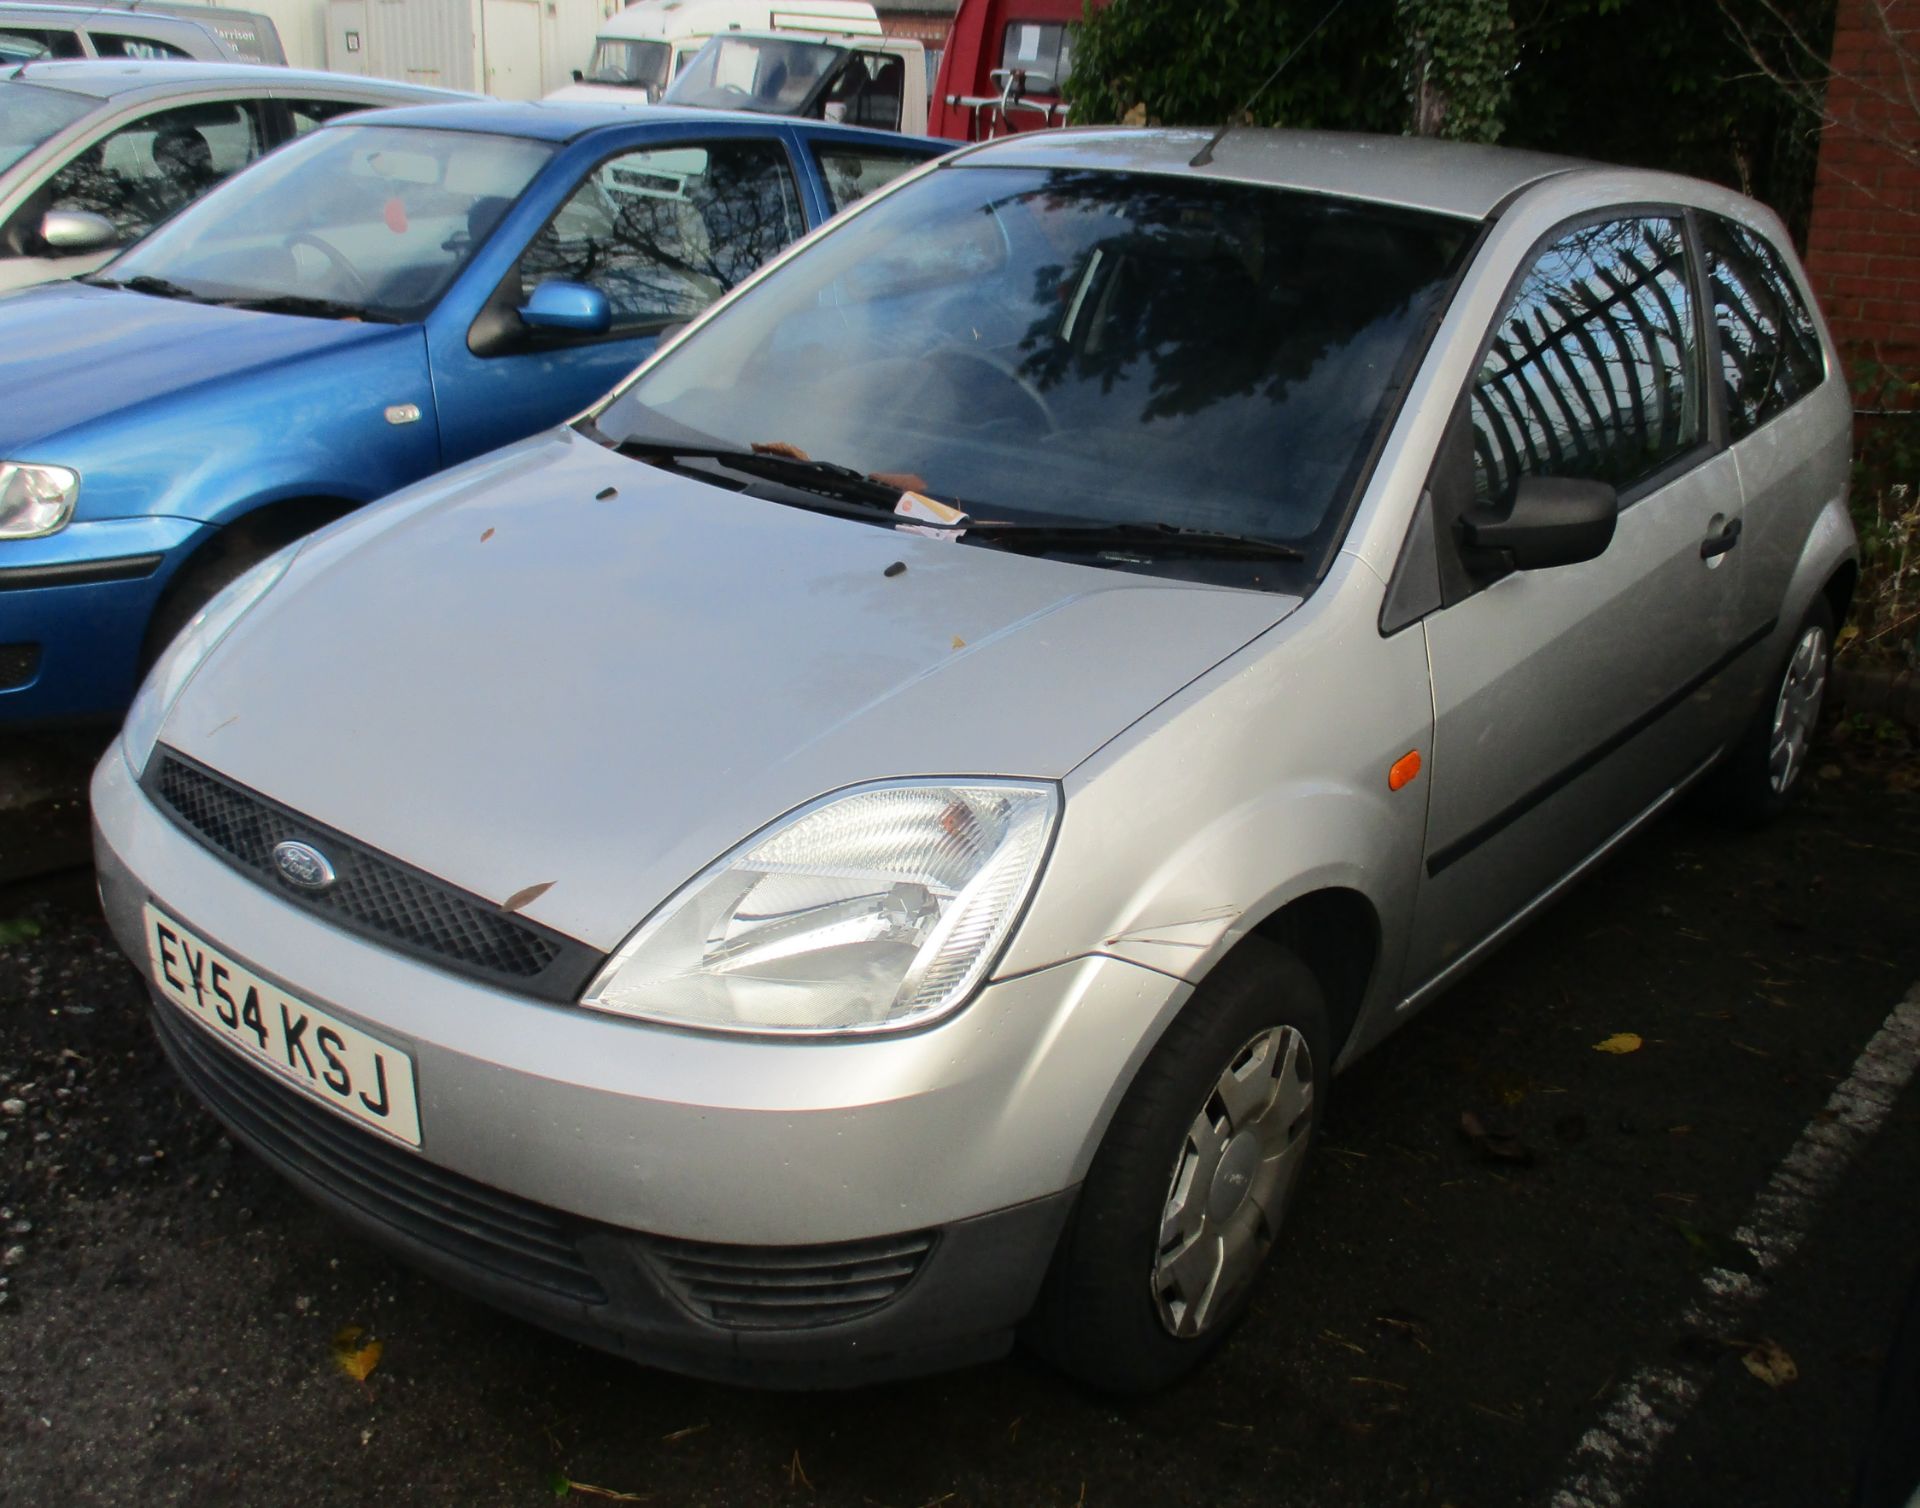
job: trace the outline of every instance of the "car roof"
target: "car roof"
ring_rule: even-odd
[[[388,80],[313,70],[297,70],[275,65],[198,60],[151,61],[118,59],[62,60],[33,60],[0,68],[0,80],[19,81],[107,99],[148,90],[164,92],[167,87],[190,89],[227,85],[254,85],[285,94],[299,89],[346,90],[406,98],[474,99],[479,97]]]
[[[795,127],[812,134],[876,144],[892,143],[912,149],[949,148],[953,144],[898,133],[753,112],[576,100],[552,101],[484,101],[404,106],[364,112],[338,122],[342,125],[384,124],[464,130],[558,142],[571,141],[597,131],[646,125],[667,127],[710,126],[717,122]]]
[[[958,166],[1012,166],[1137,172],[1264,184],[1368,200],[1482,220],[1517,192],[1546,178],[1596,165],[1587,161],[1542,153],[1421,138],[1255,128],[1230,129],[1214,148],[1211,161],[1197,168],[1191,162],[1214,133],[1206,128],[1075,128],[1021,133],[963,151],[953,161]]]

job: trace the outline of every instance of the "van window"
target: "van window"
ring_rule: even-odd
[[[825,94],[820,111],[822,119],[897,132],[900,128],[905,72],[904,60],[896,56],[881,53],[854,52]]]
[[[667,43],[661,41],[599,38],[583,77],[585,83],[649,90],[662,90],[668,80],[668,69],[671,51]]]
[[[82,58],[88,56],[78,34],[63,29],[13,25],[7,27],[8,37],[38,44],[51,57],[57,59]]]
[[[1014,21],[1006,26],[1003,38],[1001,67],[1006,70],[1023,70],[1026,75],[1026,93],[1056,96],[1071,72],[1074,37],[1072,26],[1056,23]]]
[[[90,32],[97,54],[103,57],[120,57],[142,60],[188,59],[192,56],[189,52],[165,42],[150,38],[97,31]]]
[[[1471,394],[1478,499],[1496,505],[1509,502],[1524,474],[1596,479],[1623,490],[1657,471],[1697,443],[1701,435],[1700,377],[1691,280],[1687,273],[1685,240],[1678,218],[1649,216],[1592,223],[1564,233],[1540,255],[1522,279],[1515,301],[1497,328]]]

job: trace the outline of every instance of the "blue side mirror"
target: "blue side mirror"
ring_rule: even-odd
[[[612,313],[608,298],[601,290],[582,284],[551,279],[534,288],[527,304],[517,311],[523,323],[532,328],[592,334],[606,333],[611,327]]]

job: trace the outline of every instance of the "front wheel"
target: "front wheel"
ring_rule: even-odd
[[[1029,1330],[1034,1346],[1067,1372],[1101,1389],[1143,1393],[1165,1386],[1201,1362],[1244,1312],[1295,1196],[1324,1100],[1333,1051],[1322,992],[1311,973],[1288,951],[1255,938],[1244,942],[1204,983],[1142,1066],[1096,1155]]]

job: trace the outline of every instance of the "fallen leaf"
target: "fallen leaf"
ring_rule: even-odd
[[[1753,1376],[1770,1387],[1778,1388],[1797,1379],[1799,1370],[1790,1355],[1774,1341],[1764,1339],[1742,1353],[1742,1363]]]
[[[365,1333],[363,1327],[351,1324],[341,1328],[332,1339],[333,1360],[343,1373],[357,1381],[364,1382],[379,1363],[383,1352],[383,1343],[376,1339],[360,1344],[361,1338]]]
[[[38,937],[42,929],[38,923],[28,918],[22,917],[0,922],[0,947],[6,946]]]
[[[485,542],[491,539],[494,535],[496,531],[493,527],[489,527],[483,533],[480,538],[480,542]]]
[[[549,881],[535,884],[517,891],[503,903],[503,910],[507,912],[517,912],[547,892],[555,882]]]
[[[952,637],[951,643],[951,647],[956,650],[966,647],[966,640],[957,634]]]
[[[1121,124],[1128,127],[1137,127],[1146,126],[1148,119],[1148,111],[1144,102],[1136,102],[1123,116]]]
[[[1643,1038],[1637,1034],[1628,1032],[1614,1034],[1593,1045],[1593,1050],[1614,1055],[1621,1055],[1638,1051],[1643,1045]]]

